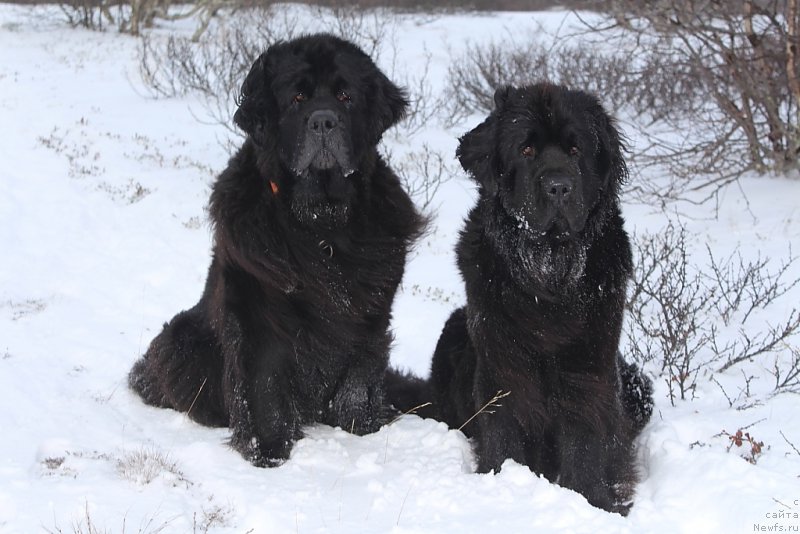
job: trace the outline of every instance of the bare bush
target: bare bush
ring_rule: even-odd
[[[124,517],[120,526],[114,529],[109,529],[99,526],[91,514],[89,502],[85,500],[84,512],[81,516],[73,521],[70,529],[66,530],[62,529],[56,522],[52,528],[42,527],[48,534],[67,534],[71,532],[73,534],[108,534],[114,532],[124,534],[128,532],[126,523],[128,517]],[[155,515],[145,519],[143,523],[136,529],[136,534],[158,534],[171,531],[171,524],[176,518],[170,519],[159,524],[156,520],[157,511]]]
[[[155,97],[199,96],[204,116],[199,118],[202,122],[223,126],[231,135],[226,144],[244,134],[235,127],[232,120],[241,84],[258,55],[272,43],[295,37],[307,31],[295,10],[288,10],[281,6],[269,6],[265,8],[254,8],[234,14],[210,28],[196,43],[190,37],[171,35],[167,36],[143,35],[139,51],[139,69],[144,82]],[[313,8],[317,16],[318,30],[325,30],[353,40],[374,57],[382,53],[391,55],[383,60],[394,66],[397,60],[397,51],[394,34],[395,23],[392,13],[360,10],[350,6],[329,10],[319,7]],[[400,157],[387,156],[418,207],[424,211],[430,211],[436,192],[457,172],[449,162],[425,142],[420,148]],[[431,55],[427,53],[424,68],[405,75],[405,85],[409,88],[410,106],[405,118],[392,135],[407,140],[430,126],[436,118],[442,103],[435,95],[429,79]]]
[[[626,116],[634,120],[625,125],[647,146],[630,154],[629,161],[632,167],[641,169],[665,163],[673,171],[667,181],[640,176],[629,188],[629,197],[647,203],[686,200],[688,192],[698,184],[714,183],[707,200],[727,181],[695,175],[696,168],[675,169],[686,160],[668,159],[663,154],[661,132],[671,136],[675,130],[674,123],[695,113],[706,104],[701,89],[683,67],[676,65],[667,57],[628,47],[607,47],[595,43],[586,35],[574,35],[567,39],[556,39],[552,45],[534,39],[519,44],[505,41],[494,42],[484,46],[470,45],[449,67],[444,101],[450,117],[449,126],[453,126],[472,113],[488,114],[493,108],[493,95],[496,88],[505,85],[522,85],[546,81],[594,93],[617,116]],[[698,132],[684,124],[677,131]]]
[[[475,112],[487,113],[493,109],[493,95],[496,88],[505,85],[522,85],[546,81],[594,93],[610,108],[649,121],[666,113],[686,112],[698,94],[696,86],[689,84],[660,57],[588,45],[577,36],[568,39],[563,38],[549,44],[535,38],[519,44],[505,41],[497,41],[484,46],[468,45],[464,53],[453,61],[448,70],[447,89],[452,121],[456,122]]]
[[[660,370],[668,385],[670,400],[673,404],[677,395],[682,401],[695,391],[698,372],[709,363],[702,360],[703,350],[710,342],[711,335],[702,316],[709,303],[713,301],[715,291],[704,287],[701,276],[688,262],[686,246],[686,233],[683,227],[677,229],[670,225],[664,233],[645,237],[636,244],[637,262],[627,306],[630,320],[627,324],[628,354],[633,360],[642,363],[653,361],[660,363]]]
[[[751,360],[756,356],[784,348],[787,339],[797,330],[800,320],[798,309],[793,307],[784,323],[769,327],[766,333],[750,336],[742,329],[749,321],[754,312],[759,312],[779,299],[800,283],[800,279],[791,280],[787,278],[796,259],[789,250],[789,258],[782,262],[774,271],[770,271],[770,262],[759,255],[754,261],[745,261],[738,249],[728,257],[720,261],[715,259],[710,248],[706,247],[710,263],[710,273],[706,275],[708,284],[717,287],[718,298],[712,302],[717,315],[725,326],[735,325],[740,331],[740,338],[716,349],[720,355],[722,364],[719,370],[723,371],[743,361]]]
[[[156,96],[170,97],[194,94],[201,96],[207,120],[214,124],[219,124],[238,134],[233,127],[231,119],[240,86],[258,55],[276,41],[290,39],[308,31],[295,10],[280,6],[270,5],[243,10],[232,14],[209,29],[198,39],[170,34],[166,39],[151,35],[144,35],[139,50],[139,69],[143,80]],[[386,40],[391,37],[392,20],[375,12],[368,13],[353,7],[341,7],[329,12],[316,8],[316,31],[326,31],[347,38],[377,56]]]
[[[375,60],[379,59],[383,43],[393,36],[395,29],[392,18],[386,16],[387,12],[374,9],[364,9],[361,5],[340,1],[336,1],[326,8],[319,6],[315,9],[320,20],[326,21],[326,31],[343,37],[358,44],[363,50]]]
[[[519,45],[506,42],[494,42],[482,47],[474,44],[468,45],[464,53],[453,61],[448,70],[447,100],[450,104],[451,123],[455,123],[475,112],[489,113],[493,108],[493,95],[496,88],[506,85],[522,85],[544,81],[548,81],[595,92],[610,102],[621,101],[626,98],[619,93],[625,89],[621,81],[624,58],[600,54],[595,51],[572,45],[547,46],[535,39]]]
[[[454,160],[452,165],[437,151],[430,147],[427,143],[423,143],[420,149],[414,150],[406,154],[402,158],[398,158],[390,152],[386,154],[388,162],[398,175],[404,187],[420,210],[428,213],[434,209],[433,202],[435,197],[441,186],[452,178],[456,172]]]
[[[111,13],[112,4],[105,0],[62,0],[59,6],[68,24],[73,27],[81,27],[89,29],[100,30],[104,29],[105,24],[114,25],[116,19]]]
[[[401,127],[406,137],[415,135],[438,120],[439,111],[446,106],[444,99],[435,95],[430,82],[430,66],[432,59],[430,52],[426,51],[424,67],[416,71],[418,75],[412,72],[406,74],[403,84],[408,90],[410,98],[410,105],[405,118],[401,123]]]
[[[241,85],[255,60],[271,44],[282,39],[290,39],[303,31],[296,15],[271,5],[234,14],[205,32],[196,43],[191,37],[172,35],[162,39],[149,34],[142,37],[139,49],[139,70],[145,84],[155,96],[170,97],[193,95],[199,96],[206,116],[199,120],[224,127],[235,136],[242,135],[234,126],[232,120]]]
[[[147,485],[159,477],[164,476],[172,481],[173,485],[184,485],[188,487],[191,483],[187,480],[175,462],[170,459],[169,455],[150,447],[145,447],[127,452],[118,460],[116,465],[119,476],[124,479],[139,485]]]
[[[203,507],[200,514],[195,512],[193,515],[193,523],[192,534],[206,534],[221,527],[229,527],[228,523],[234,510],[231,506],[222,506],[212,503],[209,508]]]
[[[540,0],[406,0],[308,0],[312,3],[327,7],[339,5],[344,3],[356,5],[360,8],[388,7],[405,11],[422,12],[436,12],[445,11],[470,12],[478,10],[501,11],[537,11],[560,8],[565,9],[583,9],[592,7],[592,0],[572,0],[564,1]]]
[[[781,0],[724,2],[720,0],[685,0],[674,2],[639,2],[635,0],[614,0],[603,3],[612,15],[602,23],[590,25],[603,39],[614,36],[608,44],[659,60],[674,73],[683,88],[692,86],[696,88],[683,98],[691,104],[675,113],[659,108],[652,118],[660,122],[664,132],[685,132],[685,135],[661,134],[652,130],[646,132],[649,143],[643,163],[665,166],[682,180],[682,189],[704,189],[713,193],[746,171],[785,174],[800,168],[800,62],[797,57],[800,14],[796,0]],[[638,65],[632,62],[633,74],[648,74]]]
[[[784,354],[790,340],[800,333],[800,311],[795,306],[778,325],[769,325],[762,317],[780,305],[780,299],[800,282],[790,274],[796,258],[791,255],[775,269],[760,257],[753,261],[745,260],[738,249],[724,259],[716,258],[710,248],[706,248],[709,266],[701,266],[692,262],[685,227],[671,224],[663,232],[636,239],[636,266],[628,298],[628,319],[625,326],[627,341],[626,352],[630,358],[640,363],[655,362],[667,384],[671,401],[693,398],[699,374],[715,375],[744,362],[759,361],[764,364],[768,355],[774,358],[775,392],[787,391],[796,386],[798,376],[797,361],[787,363]]]
[[[146,29],[153,27],[158,20],[165,21],[193,18],[197,19],[197,26],[192,39],[196,41],[208,27],[212,19],[223,9],[235,9],[243,6],[247,0],[195,0],[189,4],[173,4],[172,0],[59,0],[58,4],[68,23],[74,27],[82,27],[94,30],[103,30],[107,27],[115,27],[120,32],[138,36]],[[267,5],[270,0],[260,0],[260,5]]]
[[[199,118],[203,122],[224,126],[233,137],[243,135],[234,125],[232,119],[241,84],[254,61],[263,50],[276,41],[290,39],[308,31],[295,10],[288,10],[283,6],[269,6],[265,8],[254,8],[236,13],[210,28],[197,42],[188,37],[172,35],[166,36],[144,35],[139,50],[139,68],[143,81],[156,97],[170,97],[195,95],[200,98],[204,116]],[[313,8],[317,16],[315,30],[328,31],[353,41],[375,57],[384,54],[390,55],[383,60],[394,66],[397,60],[397,51],[394,33],[395,20],[390,12],[360,10],[350,6],[329,10],[319,7]],[[405,158],[398,164],[401,177],[411,188],[412,195],[423,209],[428,207],[434,195],[452,173],[445,164],[443,158],[425,145],[413,155]],[[405,85],[409,87],[410,106],[405,119],[398,127],[402,138],[408,139],[428,127],[437,115],[442,103],[434,94],[429,77],[431,56],[428,52],[423,69],[405,75]]]
[[[769,371],[775,380],[774,385],[774,391],[778,393],[788,392],[793,393],[800,393],[800,348],[787,345],[785,347],[789,352],[787,360],[782,359],[780,354],[775,357],[772,367]]]
[[[732,3],[719,0],[684,0],[677,2],[641,2],[634,0],[613,0],[594,3],[610,15],[586,19],[584,30],[549,38],[547,45],[534,38],[522,43],[498,42],[482,47],[472,46],[451,65],[449,77],[454,122],[473,112],[490,110],[494,88],[502,85],[549,81],[596,93],[614,112],[631,116],[635,136],[643,140],[631,160],[640,169],[654,167],[667,171],[672,180],[666,182],[646,181],[635,188],[640,197],[703,202],[716,198],[720,190],[747,172],[786,174],[800,169],[800,66],[798,55],[800,15],[796,0],[741,1]]]

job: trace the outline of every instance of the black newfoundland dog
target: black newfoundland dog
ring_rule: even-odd
[[[433,400],[433,415],[457,429],[500,392],[509,394],[463,428],[473,440],[480,472],[498,470],[505,459],[513,459],[567,488],[580,492],[595,506],[624,514],[628,511],[637,476],[634,466],[634,440],[652,412],[651,381],[617,355],[626,289],[632,266],[631,249],[620,212],[618,194],[627,172],[622,153],[623,145],[615,124],[592,95],[558,86],[542,84],[497,90],[495,97],[496,108],[485,121],[462,138],[457,154],[463,166],[479,184],[479,201],[470,213],[457,246],[458,264],[466,285],[467,306],[454,312],[444,327],[433,358],[430,380],[426,383],[393,373],[387,375],[392,401],[403,410],[423,400]]]
[[[388,362],[390,310],[410,246],[425,222],[375,148],[385,130],[402,118],[408,104],[405,96],[357,46],[329,35],[313,35],[273,45],[257,59],[243,84],[234,122],[247,133],[247,139],[214,184],[209,206],[214,232],[213,256],[203,294],[195,306],[174,316],[129,373],[129,384],[148,404],[182,411],[201,424],[231,427],[231,445],[256,466],[274,466],[286,459],[303,425],[318,421],[360,434],[376,431],[389,415],[381,381]]]

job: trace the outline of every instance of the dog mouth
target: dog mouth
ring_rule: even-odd
[[[545,233],[546,236],[555,241],[560,242],[567,241],[575,237],[582,228],[582,225],[578,225],[577,221],[572,220],[561,214],[558,214],[552,221]]]
[[[329,147],[323,145],[313,156],[310,164],[308,168],[318,171],[325,170],[333,170],[338,168],[343,176],[348,177],[355,172],[355,168],[351,163],[351,159],[347,150],[341,147]]]
[[[523,212],[517,212],[511,214],[516,223],[516,226],[518,230],[537,240],[548,240],[558,242],[564,242],[573,239],[580,233],[584,226],[584,221],[578,217],[570,217],[561,210],[558,210],[553,213],[547,214],[543,217],[533,214],[527,214]]]
[[[329,172],[338,172],[343,176],[348,177],[356,171],[351,142],[348,135],[349,129],[345,127],[341,118],[327,110],[318,110],[311,114],[304,130],[300,135],[295,151],[294,161],[292,166],[295,173],[300,176],[310,173]]]
[[[355,173],[356,169],[352,162],[349,154],[349,150],[342,146],[331,146],[327,144],[319,144],[312,142],[306,142],[301,150],[293,166],[294,173],[299,177],[315,172],[322,171],[334,171],[338,170],[342,176],[348,177]]]
[[[339,163],[339,158],[335,156],[333,151],[323,145],[312,157],[310,163],[310,167],[316,170],[329,170],[340,164]]]
[[[544,224],[532,217],[525,217],[520,213],[510,214],[511,219],[502,218],[492,221],[489,233],[497,245],[500,254],[510,259],[508,264],[512,275],[526,287],[536,287],[539,294],[557,296],[560,292],[569,291],[573,288],[584,272],[586,259],[586,246],[580,230],[574,230],[566,216],[553,217]],[[516,224],[515,231],[509,231],[508,223],[513,220]]]

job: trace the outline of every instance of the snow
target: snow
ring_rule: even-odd
[[[732,408],[719,386],[700,377],[695,400],[670,404],[663,378],[656,378],[655,414],[639,440],[638,465],[642,475],[633,508],[627,519],[590,507],[581,495],[552,484],[508,460],[499,474],[476,474],[468,442],[461,433],[409,414],[366,437],[323,426],[310,427],[283,467],[255,469],[225,445],[228,430],[201,427],[176,412],[145,406],[125,385],[128,370],[166,320],[199,299],[209,260],[210,234],[205,211],[211,181],[226,165],[225,128],[200,124],[195,117],[200,102],[190,97],[154,100],[143,87],[137,72],[137,41],[132,37],[66,28],[53,9],[0,5],[0,243],[4,252],[0,276],[0,533],[89,531],[91,527],[112,532],[568,532],[737,532],[800,531],[800,455],[789,442],[800,448],[800,399],[795,394],[770,395],[768,361],[754,363],[746,370],[755,376],[751,398],[741,396],[741,372],[734,368],[717,378],[735,402]],[[463,218],[475,198],[473,185],[460,173],[437,192],[435,225],[414,251],[394,311],[394,364],[424,375],[444,320],[465,299],[452,250]],[[738,245],[747,257],[786,258],[790,246],[799,251],[800,180],[750,177],[725,192],[716,218],[708,206],[673,206],[696,239],[698,257],[703,258],[705,241],[722,256]],[[523,39],[536,22],[556,32],[569,17],[559,12],[462,14],[396,18],[397,59],[383,67],[397,79],[417,76],[430,54],[429,74],[435,95],[441,90],[450,58],[471,42],[508,37]],[[477,115],[451,129],[432,123],[410,139],[400,133],[386,135],[386,148],[399,155],[425,141],[453,166],[456,139],[481,119]],[[630,232],[659,231],[668,216],[659,207],[627,203],[623,210]],[[746,448],[731,447],[728,436],[741,427],[766,446],[754,465],[742,458]],[[797,287],[764,321],[773,325],[785,317],[800,298]]]

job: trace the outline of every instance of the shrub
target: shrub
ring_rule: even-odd
[[[667,384],[671,402],[693,398],[698,377],[702,373],[710,377],[746,362],[757,360],[766,366],[767,358],[772,357],[775,392],[796,390],[798,385],[798,358],[789,343],[800,331],[800,310],[794,306],[784,320],[771,326],[764,319],[800,281],[789,274],[796,259],[790,252],[789,258],[775,267],[766,259],[745,260],[738,248],[727,257],[720,259],[707,246],[706,253],[709,265],[703,267],[693,262],[686,228],[671,223],[663,232],[638,237],[635,241],[635,270],[627,301],[628,316],[625,325],[625,351],[632,360],[653,365]],[[787,351],[795,354],[794,359],[785,359]]]

